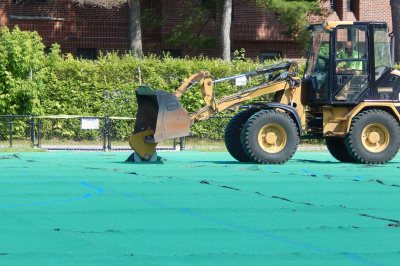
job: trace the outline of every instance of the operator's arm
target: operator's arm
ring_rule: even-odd
[[[361,70],[357,70],[352,68],[339,68],[339,66],[336,70],[337,75],[338,74],[345,75],[361,75],[362,73],[362,71]]]
[[[336,71],[337,74],[348,75],[358,75],[362,74],[362,63],[359,61],[351,60],[354,59],[359,59],[358,53],[357,52],[353,52],[353,54],[349,57],[341,53],[338,55],[338,59],[342,59],[347,60],[341,62],[337,64]]]

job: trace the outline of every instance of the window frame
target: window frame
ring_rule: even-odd
[[[267,60],[274,60],[278,58],[282,58],[282,51],[272,50],[263,50],[265,51],[261,51],[259,56],[260,62],[263,62]]]
[[[87,48],[79,47],[77,48],[76,49],[76,58],[87,60],[97,60],[99,55],[99,50],[96,48]],[[86,54],[90,54],[92,56],[82,56],[86,53]]]
[[[52,0],[15,0],[13,1],[15,5],[35,5],[46,4],[50,2]]]

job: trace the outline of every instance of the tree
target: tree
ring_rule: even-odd
[[[400,41],[400,0],[390,0],[391,9],[392,19],[393,31],[395,38],[396,42],[399,43]],[[399,62],[400,60],[400,46],[398,43],[396,46],[395,44],[395,49],[394,54],[395,62]]]
[[[231,51],[231,45],[230,32],[231,28],[232,8],[232,1],[234,0],[224,0],[223,4],[221,20],[221,32],[220,36],[222,55],[223,60],[225,60],[230,61],[231,57],[230,55]]]
[[[165,38],[166,43],[175,47],[184,47],[193,51],[201,49],[214,48],[216,45],[216,40],[214,37],[206,36],[205,32],[209,27],[210,25],[214,25],[216,21],[216,16],[217,4],[216,0],[204,0],[198,4],[192,5],[194,0],[186,0],[181,2],[190,7],[190,9],[183,11],[177,19],[182,21],[174,26]],[[161,25],[163,22],[162,18],[157,22]]]
[[[129,11],[128,10],[129,18],[129,46],[131,53],[136,55],[140,58],[143,56],[142,45],[141,29],[140,14],[140,0],[69,0],[76,3],[83,5],[89,5],[102,7],[107,8],[111,8],[119,6],[125,3],[128,3]]]
[[[140,8],[140,0],[128,0],[129,8],[129,44],[130,50],[132,54],[136,54],[140,59],[143,55],[142,46],[141,23]]]
[[[277,16],[278,21],[285,25],[286,30],[282,33],[291,38],[298,43],[304,48],[308,42],[309,38],[309,34],[306,30],[308,22],[309,15],[317,15],[324,16],[324,11],[321,7],[321,2],[325,2],[327,0],[300,0],[296,1],[292,0],[254,0],[257,4],[263,7],[268,11],[274,12]]]
[[[193,6],[193,0],[186,0],[188,6],[191,5],[190,15],[185,14],[185,18],[183,22],[175,26],[168,37],[166,42],[179,46],[185,46],[194,49],[214,47],[216,42],[214,39],[204,35],[203,32],[211,21],[217,22],[217,17],[221,18],[219,40],[221,51],[221,57],[225,60],[230,60],[231,41],[230,36],[232,14],[233,0],[204,0]]]

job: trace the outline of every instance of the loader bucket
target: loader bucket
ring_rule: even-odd
[[[150,143],[157,143],[168,139],[172,139],[189,135],[190,130],[191,120],[188,112],[184,109],[175,95],[161,90],[153,90],[149,87],[145,86],[141,86],[136,90],[136,94],[138,106],[134,134],[148,130],[149,130],[154,132],[152,136],[148,136],[144,141]]]

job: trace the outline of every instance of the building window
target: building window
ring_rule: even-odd
[[[96,48],[77,48],[77,50],[76,54],[77,58],[84,59],[94,60],[97,59],[98,55],[98,52]]]
[[[49,0],[14,0],[15,5],[19,5],[32,4],[41,4],[49,2]]]
[[[166,55],[172,56],[170,57],[174,58],[181,58],[182,56],[182,51],[179,49],[167,49],[163,50],[164,57]]]
[[[200,4],[207,8],[216,8],[216,2],[211,0],[201,0]]]
[[[357,4],[356,2],[358,1],[352,0],[348,0],[348,11],[355,13],[356,13],[357,8]]]
[[[280,51],[262,51],[260,55],[260,61],[263,62],[266,60],[274,60],[282,57],[282,52]]]
[[[330,0],[330,7],[329,5],[330,11],[337,11],[337,1],[335,0]]]
[[[206,16],[208,16],[207,19],[209,19],[216,20],[217,14],[216,9],[217,11],[217,5],[216,1],[212,0],[201,0],[200,4],[202,8],[204,8],[207,12]]]

